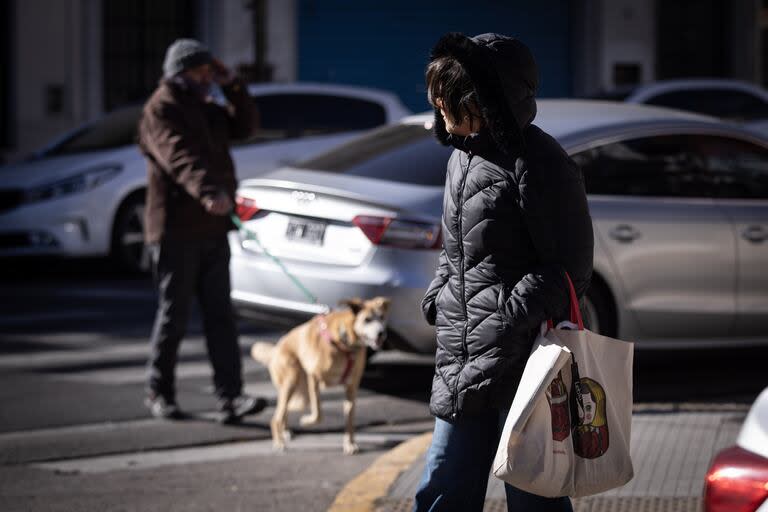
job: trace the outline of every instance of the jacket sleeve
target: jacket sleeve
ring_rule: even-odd
[[[579,298],[585,293],[591,280],[593,256],[593,232],[581,172],[566,154],[557,152],[558,158],[550,158],[537,169],[526,169],[524,163],[520,163],[516,173],[518,185],[520,206],[539,264],[516,285],[505,300],[505,312],[512,328],[521,333],[537,328],[543,321],[562,317],[568,312],[569,294],[564,272],[568,271]]]
[[[182,187],[193,197],[199,200],[218,192],[219,188],[214,182],[209,171],[209,163],[200,150],[199,137],[184,119],[180,107],[171,103],[165,103],[145,111],[140,126],[140,145],[143,151],[176,183]]]
[[[228,108],[230,132],[231,139],[241,139],[246,138],[253,134],[258,127],[259,117],[258,112],[254,103],[247,91],[247,87],[239,78],[235,78],[231,83],[222,87],[223,92],[227,98],[231,108]]]
[[[447,256],[444,249],[442,249],[438,259],[438,265],[436,271],[435,276],[428,287],[421,303],[422,312],[425,319],[430,325],[435,325],[436,317],[436,309],[435,300],[437,295],[440,290],[447,282],[449,274]]]

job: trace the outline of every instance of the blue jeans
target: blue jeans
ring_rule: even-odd
[[[483,415],[460,418],[452,422],[436,419],[432,443],[427,453],[425,471],[415,496],[414,512],[459,511],[466,512],[483,510],[489,475],[508,411],[493,410]],[[508,512],[572,512],[570,498],[546,498],[534,495],[505,484]]]

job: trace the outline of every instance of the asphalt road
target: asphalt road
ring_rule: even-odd
[[[384,354],[374,356],[364,378],[357,416],[362,453],[354,457],[341,456],[342,407],[340,390],[329,390],[322,395],[326,421],[318,427],[299,429],[296,416],[289,420],[295,439],[284,455],[271,452],[268,425],[272,407],[235,428],[215,424],[208,366],[199,322],[194,314],[187,341],[183,344],[178,374],[180,404],[191,414],[187,421],[172,423],[149,420],[142,404],[146,348],[156,301],[149,279],[121,275],[106,261],[5,261],[0,272],[0,510],[325,510],[344,483],[365,469],[380,454],[406,438],[430,429],[427,401],[432,374],[431,358]],[[704,408],[726,403],[749,404],[765,385],[767,349],[636,352],[636,401],[649,408],[669,409],[694,402]],[[245,356],[246,391],[275,398],[265,369]],[[254,340],[277,340],[283,330],[241,321],[241,344],[244,355]]]

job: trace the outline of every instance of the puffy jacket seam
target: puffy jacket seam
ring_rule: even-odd
[[[458,206],[454,198],[452,193],[449,193],[448,196],[452,204],[455,209],[458,209]]]
[[[476,269],[479,265],[487,261],[488,256],[486,256],[486,257],[476,263],[475,263],[470,267],[466,268],[465,272],[468,272]]]
[[[457,298],[452,288],[449,285],[448,290],[452,297],[454,301],[460,302],[460,299]]]
[[[436,366],[436,372],[447,389],[451,390],[451,387],[448,382],[446,378],[443,374],[442,369],[438,366]]]
[[[475,191],[469,196],[465,198],[462,199],[462,203],[465,204],[475,196],[480,193],[487,189],[488,189],[500,183],[504,183],[506,181],[504,180],[497,180]]]
[[[470,161],[468,166],[466,171],[470,172],[479,167],[484,166],[487,162],[486,160],[482,159],[478,159],[474,161],[476,162],[473,166]]]
[[[439,311],[438,314],[441,315],[456,332],[461,333],[462,331],[461,329],[457,328],[455,324],[441,311]]]
[[[473,331],[488,320],[492,318],[496,312],[496,310],[494,310],[494,311],[490,313],[484,318],[479,322],[469,329]]]
[[[467,300],[467,304],[469,304],[474,298],[487,289],[491,287],[489,286],[483,286],[476,292],[471,295]]]
[[[447,351],[443,353],[448,356],[450,360],[448,364],[460,365],[460,361],[456,358],[456,356],[451,353]],[[437,369],[445,366],[447,365],[444,365],[440,366],[436,365]]]
[[[461,361],[453,354],[449,352],[446,352],[446,353],[450,358],[453,363],[453,364],[460,365],[461,365]]]
[[[476,228],[481,225],[490,221],[494,219],[487,218],[485,218],[478,222],[469,229],[464,236],[465,240],[471,232]],[[475,267],[474,266],[474,264],[473,267],[469,267],[471,268]]]

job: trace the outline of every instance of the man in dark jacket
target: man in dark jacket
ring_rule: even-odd
[[[163,68],[164,74],[159,86],[145,105],[139,127],[139,143],[148,163],[148,185],[145,218],[145,242],[149,248],[159,292],[159,305],[152,334],[147,404],[154,417],[177,418],[182,415],[176,403],[174,375],[179,345],[185,333],[191,299],[197,295],[201,309],[208,353],[213,369],[215,391],[220,400],[221,422],[237,422],[243,415],[257,412],[264,408],[266,401],[242,395],[241,356],[230,298],[229,253],[227,233],[232,227],[227,215],[233,209],[236,184],[235,170],[229,151],[229,139],[249,136],[257,123],[255,109],[243,83],[209,53],[203,45],[191,39],[180,39],[167,49]],[[210,99],[210,89],[215,80],[228,100],[226,107],[215,103]]]
[[[568,310],[567,270],[580,297],[589,285],[592,271],[593,235],[581,171],[553,138],[531,123],[536,113],[537,66],[528,48],[518,40],[493,33],[469,38],[459,34],[446,34],[435,46],[426,72],[430,102],[435,106],[434,132],[441,143],[456,147],[448,163],[443,208],[442,230],[444,242],[435,276],[421,304],[426,321],[436,326],[437,348],[430,409],[437,419],[424,477],[416,496],[416,510],[482,510],[490,468],[506,416],[542,320],[561,318]],[[506,485],[508,510],[571,511],[569,499],[548,499],[534,496]]]

